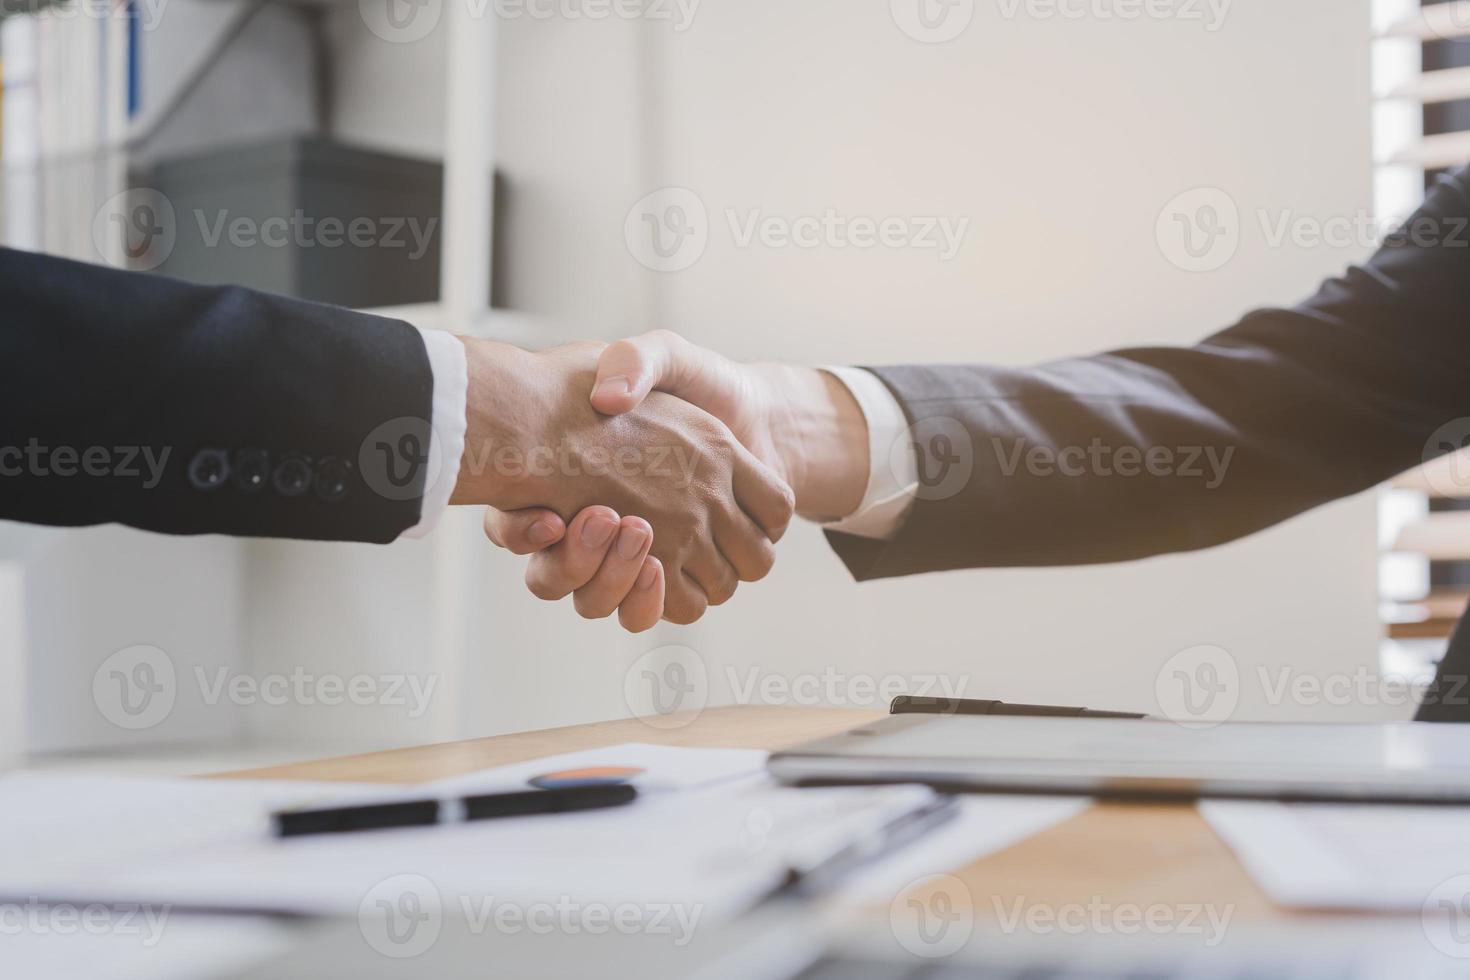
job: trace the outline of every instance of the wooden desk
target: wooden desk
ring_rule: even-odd
[[[1104,902],[1115,904],[1234,905],[1234,921],[1283,917],[1289,914],[1274,907],[1191,805],[1102,804],[1003,851],[953,871],[977,899],[977,915],[995,914],[991,895],[1010,903],[1020,897],[1029,905]],[[443,778],[546,756],[632,741],[688,747],[741,747],[774,750],[833,734],[884,715],[876,711],[744,706],[706,710],[681,728],[663,729],[632,719],[488,738],[233,773],[229,777],[407,783]]]

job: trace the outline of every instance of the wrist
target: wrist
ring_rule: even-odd
[[[855,512],[865,496],[870,472],[868,424],[863,411],[845,384],[828,372],[812,368],[775,365],[762,369],[780,377],[773,377],[772,390],[778,394],[771,425],[777,453],[784,462],[791,487],[795,491],[797,512],[805,518],[825,522],[842,519]]]
[[[466,350],[468,378],[465,443],[451,504],[487,504],[495,506],[508,502],[524,475],[524,468],[512,465],[516,459],[524,459],[529,447],[537,444],[538,434],[529,430],[537,415],[532,406],[533,355],[511,345],[477,338],[459,337]]]

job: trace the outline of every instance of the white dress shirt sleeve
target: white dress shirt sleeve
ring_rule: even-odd
[[[428,476],[418,524],[404,532],[400,537],[421,538],[429,534],[448,505],[458,478],[466,438],[468,373],[467,356],[462,342],[454,335],[443,331],[420,330],[427,351],[433,379]]]
[[[888,538],[899,529],[911,509],[919,483],[916,457],[907,443],[908,421],[898,401],[877,376],[866,370],[848,367],[822,368],[846,386],[865,416],[869,439],[869,477],[863,500],[853,515],[823,526],[828,530],[875,539]]]

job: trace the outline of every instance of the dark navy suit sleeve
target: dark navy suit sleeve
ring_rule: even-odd
[[[1191,348],[1132,349],[1018,369],[983,366],[905,366],[874,369],[900,402],[915,430],[920,473],[927,483],[901,528],[886,541],[831,534],[832,545],[858,579],[871,579],[966,567],[1037,566],[1112,562],[1204,548],[1247,535],[1332,500],[1362,491],[1432,458],[1463,447],[1470,425],[1470,178],[1463,170],[1438,182],[1419,211],[1364,266],[1351,269],[1295,308],[1260,310]],[[1418,712],[1420,720],[1470,722],[1470,627],[1463,621]]]
[[[1260,310],[1193,347],[1130,349],[1025,368],[954,365],[874,368],[916,426],[921,473],[930,478],[901,528],[884,542],[832,534],[832,544],[859,580],[965,567],[1041,566],[1112,562],[1204,548],[1247,535],[1329,501],[1357,493],[1459,445],[1436,434],[1470,414],[1470,179],[1463,171],[1439,182],[1420,211],[1368,263],[1324,284],[1316,295],[1292,309]]]
[[[114,522],[157,532],[388,542],[418,521],[426,480],[434,380],[423,340],[415,329],[400,322],[233,287],[207,287],[9,250],[0,250],[0,518],[66,527]]]

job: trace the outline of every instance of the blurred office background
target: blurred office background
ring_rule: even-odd
[[[99,262],[154,266],[110,229],[120,192],[158,194],[175,209],[176,238],[158,270],[210,281],[236,281],[392,312],[427,327],[485,334],[533,347],[668,327],[738,358],[864,364],[903,361],[1025,362],[1119,346],[1192,343],[1258,305],[1293,303],[1372,249],[1363,241],[1274,240],[1275,223],[1405,214],[1435,171],[1470,158],[1459,108],[1470,3],[1443,4],[1426,19],[1411,0],[1241,0],[1175,4],[1167,18],[1099,16],[1123,5],[1071,4],[1078,17],[1025,1],[958,3],[965,26],[951,38],[905,13],[905,0],[712,0],[621,5],[379,0],[315,3],[161,0],[98,4],[8,18],[3,25],[5,244]],[[1444,479],[1418,483],[1334,504],[1252,539],[1203,553],[1106,568],[952,573],[856,586],[811,525],[791,531],[775,572],[696,625],[633,637],[532,598],[521,585],[523,563],[483,542],[476,512],[450,514],[430,540],[379,547],[156,537],[121,529],[58,530],[0,526],[0,759],[58,764],[84,759],[190,770],[553,726],[628,715],[629,668],[666,644],[692,648],[707,668],[710,704],[730,703],[752,677],[949,678],[968,695],[1153,710],[1158,671],[1175,653],[1204,645],[1225,649],[1242,675],[1240,718],[1406,718],[1410,705],[1278,703],[1257,679],[1286,665],[1307,676],[1427,670],[1462,593],[1465,534]],[[319,216],[441,219],[426,255],[203,247],[195,214],[288,215],[299,206]],[[923,249],[740,246],[728,217],[823,215],[964,217],[969,229],[952,260]],[[414,675],[437,685],[421,715],[397,705],[262,704],[210,693],[219,678],[286,676],[301,668],[313,676]],[[634,203],[670,186],[693,192],[709,214],[708,248],[690,268],[660,273],[638,262],[624,229]],[[140,644],[165,651],[177,674],[177,699],[165,719],[139,730],[118,726],[97,707],[93,683],[107,658]],[[1233,255],[1217,268],[1193,271],[1170,255],[1159,231],[1177,195],[1203,187],[1223,192],[1240,215]],[[838,683],[840,702],[868,688]]]

